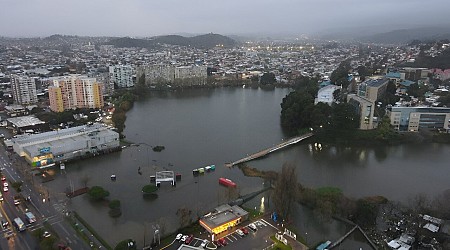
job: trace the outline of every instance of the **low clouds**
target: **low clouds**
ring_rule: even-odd
[[[447,13],[449,8],[447,0],[379,0],[375,1],[363,0],[248,0],[242,1],[236,0],[220,1],[188,0],[82,0],[72,1],[50,0],[0,0],[0,36],[45,36],[53,34],[65,34],[99,36],[148,36],[175,33],[204,33],[211,32],[227,34],[234,33],[266,33],[270,34],[283,33],[306,33],[343,27],[371,26],[376,25],[390,25],[394,28],[409,27],[416,25],[449,24],[450,18]]]

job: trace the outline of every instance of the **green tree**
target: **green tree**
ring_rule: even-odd
[[[284,163],[281,172],[278,177],[273,193],[273,200],[277,211],[281,216],[282,218],[287,219],[289,218],[293,205],[297,197],[298,191],[298,185],[297,178],[296,169],[295,165]]]
[[[408,87],[407,88],[407,92],[409,96],[413,96],[415,97],[423,100],[424,99],[424,95],[428,90],[428,88],[426,86],[415,83],[416,84],[412,84]]]
[[[92,199],[96,201],[102,200],[108,196],[109,196],[110,193],[106,190],[99,186],[93,186],[93,187],[89,189],[88,194],[91,198]]]
[[[375,204],[369,201],[363,199],[359,199],[356,203],[356,209],[354,217],[354,222],[361,226],[366,228],[374,226],[376,224],[376,220],[378,213],[378,206]]]
[[[311,114],[311,127],[315,129],[314,130],[320,129],[324,129],[329,126],[328,125],[331,119],[332,109],[332,107],[325,103],[319,102],[314,106],[313,111]]]
[[[351,69],[350,62],[350,60],[346,60],[342,62],[341,62],[337,69],[335,69],[332,73],[330,78],[331,82],[335,84],[336,85],[342,85],[343,88],[346,89],[349,83],[347,79],[348,78],[348,74]]]
[[[340,104],[335,104],[333,105],[333,109],[331,117],[331,127],[335,129],[343,129],[345,130],[350,129],[354,129],[359,127],[359,116],[356,112],[356,111],[355,107],[350,104],[346,103],[338,103]]]
[[[277,82],[276,81],[275,74],[270,72],[271,73],[265,73],[261,76],[260,81],[261,84],[265,85],[269,84],[273,84]]]
[[[142,188],[142,192],[145,193],[152,193],[158,190],[158,189],[155,185],[149,184],[150,185],[146,185]]]
[[[283,100],[281,104],[282,109],[281,114],[281,125],[286,129],[291,132],[297,131],[298,129],[307,128],[311,127],[311,114],[313,110],[314,106],[314,98],[307,93],[295,91],[288,94]]]

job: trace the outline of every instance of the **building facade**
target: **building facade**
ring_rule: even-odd
[[[226,204],[220,206],[216,208],[211,212],[203,216],[199,221],[200,225],[207,230],[210,234],[218,234],[227,230],[232,227],[239,225],[242,222],[248,219],[248,212],[236,205],[232,206]]]
[[[377,123],[374,123],[374,118],[375,102],[368,99],[364,97],[359,96],[352,94],[354,95],[348,95],[347,98],[348,103],[349,103],[354,106],[357,113],[360,116],[359,129],[366,130],[368,130],[376,128]]]
[[[358,86],[358,90],[357,92],[358,96],[363,97],[367,99],[375,102],[385,94],[389,80],[388,78],[381,78],[379,79],[370,79],[365,81]]]
[[[133,68],[129,65],[116,65],[114,66],[109,66],[109,82],[118,88],[126,88],[134,86],[133,77]]]
[[[183,80],[196,80],[198,83],[203,84],[207,77],[207,66],[190,65],[192,66],[184,66],[162,65],[159,64],[155,65],[150,65],[139,67],[137,70],[137,80],[144,75],[145,77],[145,81],[147,85],[152,85],[164,83],[173,83],[177,80],[182,86]]]
[[[422,130],[442,130],[448,132],[450,131],[450,108],[436,107],[389,107],[387,110],[387,115],[389,116],[391,124],[396,129],[400,131],[407,131],[416,132]]]
[[[23,157],[34,167],[42,168],[52,166],[58,162],[62,162],[78,158],[89,155],[95,155],[119,148],[119,134],[112,130],[101,124],[94,124],[92,125],[87,125],[37,134],[25,135],[21,135],[12,139],[13,149],[16,153]]]
[[[14,101],[15,103],[25,105],[37,103],[38,99],[37,98],[37,93],[36,88],[35,79],[27,76],[11,75],[11,85],[13,96]]]
[[[51,79],[52,84],[49,88],[49,93],[50,109],[55,112],[61,112],[68,109],[85,108],[102,108],[104,105],[102,90],[102,84],[97,82],[95,78],[90,78],[86,76],[78,75],[71,75]]]

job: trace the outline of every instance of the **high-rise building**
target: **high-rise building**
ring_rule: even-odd
[[[102,84],[97,82],[96,79],[81,75],[72,75],[68,76],[51,78],[52,84],[49,88],[50,109],[55,112],[61,112],[65,110],[79,108],[102,108],[104,105],[102,90]]]
[[[114,66],[109,66],[109,80],[111,84],[113,84],[119,88],[126,88],[134,86],[133,79],[133,68],[129,65],[116,65]]]
[[[11,83],[13,95],[13,98],[16,103],[24,105],[29,104],[37,103],[38,99],[37,98],[35,79],[27,76],[11,75]]]
[[[199,85],[204,84],[207,77],[207,66],[190,65],[192,66],[182,66],[164,65],[156,64],[154,65],[148,65],[137,68],[137,73],[136,78],[140,79],[144,74],[146,83],[150,85],[162,83],[173,83],[177,82],[181,85]],[[192,84],[190,80],[194,80],[196,84]]]

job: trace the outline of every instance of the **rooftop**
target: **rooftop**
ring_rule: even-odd
[[[92,124],[94,125],[86,125],[69,128],[60,130],[47,132],[38,134],[28,135],[21,135],[13,139],[13,143],[24,144],[31,144],[41,142],[59,140],[57,139],[68,137],[72,137],[90,132],[91,131],[95,131],[103,128],[107,129],[104,125],[97,123]],[[23,118],[22,116],[17,118]]]
[[[46,122],[42,121],[33,115],[29,116],[27,116],[8,118],[7,121],[11,123],[16,127],[19,128],[37,125],[42,124],[46,124],[44,123]]]
[[[230,205],[226,204],[218,207],[214,210],[214,212],[208,214],[202,217],[201,220],[202,221],[211,228],[214,228],[221,225],[225,223],[239,218],[244,216],[248,214],[249,213],[238,206],[236,206],[236,205],[232,207]]]
[[[379,87],[384,84],[388,82],[390,80],[387,78],[380,78],[378,79],[370,79],[364,82],[368,87]]]

